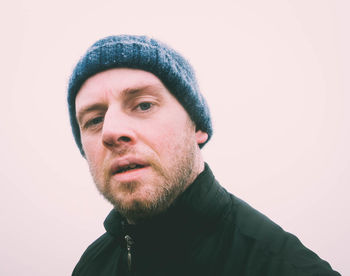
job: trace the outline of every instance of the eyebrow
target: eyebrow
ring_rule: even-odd
[[[167,89],[162,85],[160,84],[152,84],[150,85],[142,85],[131,88],[127,88],[121,91],[120,95],[117,97],[124,97],[126,98],[140,93],[151,92],[154,94],[160,95],[159,90]],[[104,110],[106,109],[106,105],[101,103],[95,103],[86,106],[79,110],[77,114],[77,120],[80,124],[81,123],[82,117],[87,113],[98,110]]]
[[[153,84],[149,85],[145,85],[137,87],[129,88],[127,88],[121,92],[120,97],[126,97],[141,93],[146,92],[153,92],[153,93],[158,95],[159,93],[160,95],[159,90],[163,90],[164,88],[165,87],[160,84]]]

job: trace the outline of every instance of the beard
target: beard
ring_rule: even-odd
[[[164,212],[172,205],[175,200],[194,180],[198,173],[196,169],[197,165],[197,156],[199,153],[199,148],[196,142],[191,140],[188,136],[184,135],[183,139],[176,145],[172,145],[170,150],[171,154],[167,159],[172,161],[166,165],[162,164],[155,154],[146,150],[125,149],[118,155],[132,155],[141,156],[148,163],[151,170],[151,176],[136,181],[130,182],[116,183],[108,172],[101,175],[90,163],[90,170],[99,192],[113,205],[121,215],[127,219],[129,223],[140,223]],[[142,190],[142,196],[137,195]]]

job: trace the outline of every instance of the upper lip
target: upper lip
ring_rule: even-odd
[[[112,163],[110,172],[113,175],[117,173],[122,169],[128,166],[133,165],[147,166],[148,164],[147,162],[139,158],[129,156],[131,157],[126,157],[120,158],[116,160]]]

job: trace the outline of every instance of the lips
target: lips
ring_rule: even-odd
[[[149,165],[144,161],[140,159],[131,157],[127,157],[129,158],[118,159],[116,162],[115,161],[111,167],[111,173],[112,175],[121,174],[127,172],[131,172],[135,170],[143,168]]]
[[[134,164],[126,165],[128,166],[119,167],[115,173],[114,174],[122,173],[130,170],[141,168],[145,167],[142,165],[137,164],[133,163]]]

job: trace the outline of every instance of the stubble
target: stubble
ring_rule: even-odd
[[[152,154],[144,152],[132,152],[131,154],[136,154],[146,158],[153,172],[156,176],[151,184],[152,189],[146,191],[147,195],[140,198],[136,197],[131,201],[126,202],[124,195],[129,194],[130,196],[144,185],[150,185],[150,183],[143,183],[143,180],[125,183],[114,183],[110,175],[106,174],[99,176],[99,172],[90,166],[90,170],[99,191],[117,210],[117,211],[131,223],[138,223],[151,218],[167,210],[181,193],[186,189],[188,185],[192,183],[197,174],[193,171],[196,165],[198,146],[191,136],[185,134],[178,144],[173,146],[171,166],[166,167],[157,160]],[[115,188],[115,187],[119,187],[119,194]],[[130,154],[130,152],[126,152],[125,154]]]

